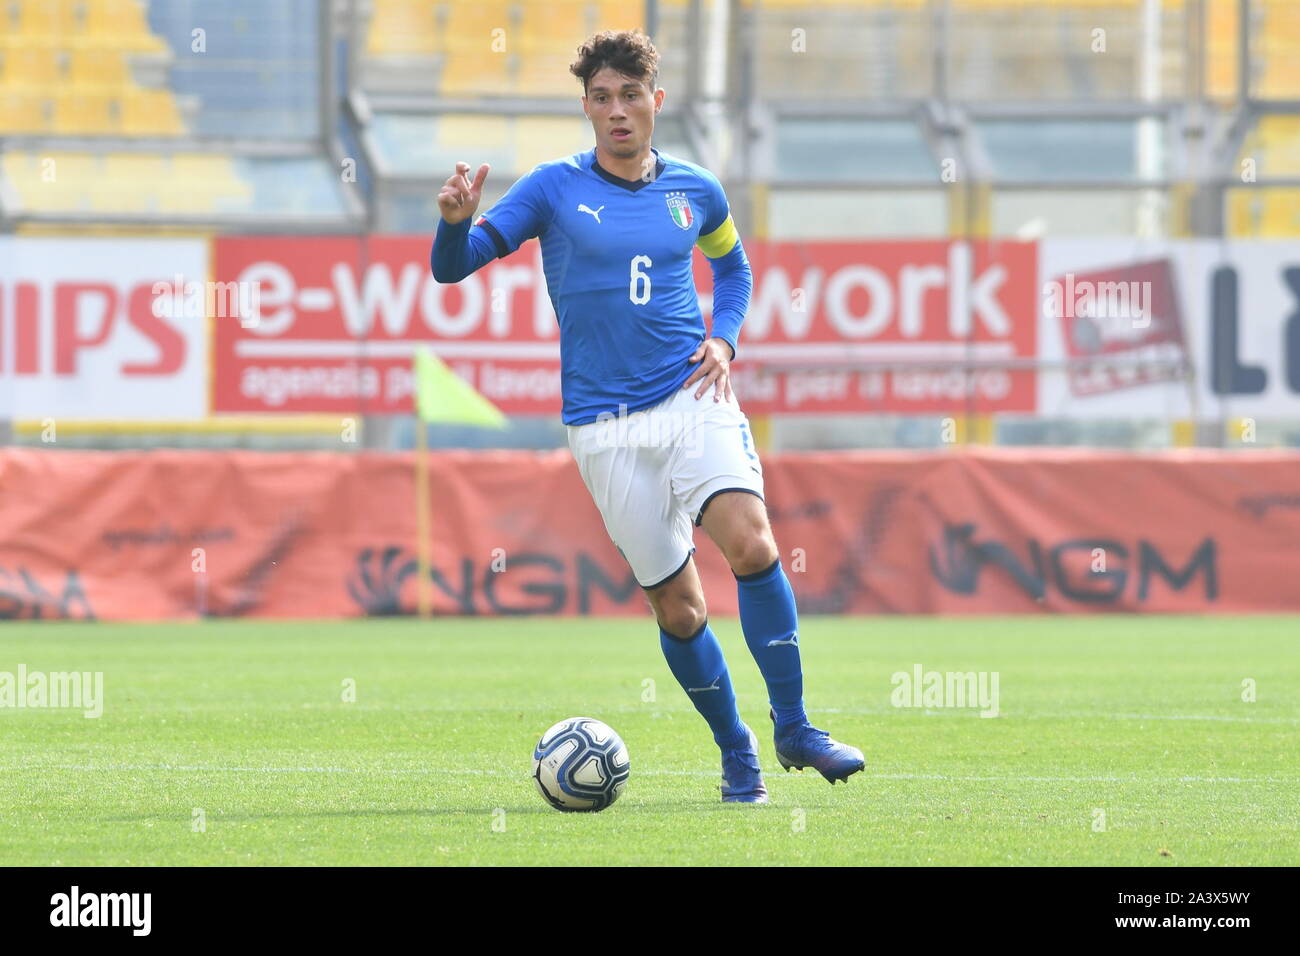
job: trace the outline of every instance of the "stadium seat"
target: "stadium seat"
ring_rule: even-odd
[[[121,99],[121,127],[123,134],[130,136],[166,136],[179,135],[185,132],[174,96],[170,90],[157,90],[137,88],[129,88]]]
[[[53,130],[57,133],[67,135],[96,135],[113,134],[119,132],[119,116],[116,102],[112,96],[102,92],[63,88],[56,94]]]
[[[113,153],[105,154],[49,151],[29,152],[14,151],[3,155],[3,171],[25,207],[34,211],[132,214],[198,214],[221,211],[222,207],[235,204],[245,208],[252,198],[252,186],[237,175],[234,162],[228,156],[201,154]],[[46,182],[47,162],[53,162],[54,180]]]
[[[514,32],[513,3],[508,0],[478,0],[472,3],[448,3],[445,7],[445,42],[448,47],[471,48],[481,43],[489,52],[494,39],[504,40],[508,52],[517,38]],[[493,32],[498,30],[505,31],[499,34]]]
[[[511,58],[507,53],[494,53],[486,43],[475,43],[460,45],[447,53],[443,62],[439,89],[445,95],[505,94],[513,89]]]
[[[597,17],[594,30],[611,30],[618,31],[644,27],[644,4],[623,2],[616,0],[601,0],[597,5]]]
[[[82,180],[98,174],[101,167],[100,156],[88,153],[77,153],[53,150],[36,152],[12,151],[4,154],[3,162],[6,175],[15,182],[39,181],[44,182],[47,168],[51,170],[55,181]]]
[[[589,4],[584,0],[553,0],[543,4],[524,4],[520,25],[520,33],[524,42],[554,47],[568,52],[589,35],[588,26]]]
[[[86,184],[94,179],[97,172],[97,157],[90,154],[75,154],[43,151],[39,153],[9,152],[3,158],[3,168],[6,179],[11,183],[24,206],[32,211],[59,212],[76,211],[87,207]]]
[[[28,38],[37,37],[62,37],[71,33],[76,27],[75,8],[75,0],[10,0],[7,4],[12,11],[16,10],[17,14],[14,32]]]
[[[151,32],[139,0],[82,0],[86,6],[83,33],[103,38],[105,43],[122,50],[138,52],[161,52],[167,48],[162,40]]]
[[[581,95],[581,85],[569,70],[569,66],[576,58],[576,51],[580,41],[575,41],[565,47],[554,41],[539,41],[527,40],[522,46],[513,78],[514,89],[520,96],[536,96],[549,97]]]
[[[1263,0],[1257,8],[1259,16],[1253,26],[1253,53],[1262,61],[1262,70],[1257,82],[1255,96],[1269,99],[1300,99],[1300,7],[1292,0]]]
[[[1235,238],[1294,238],[1300,236],[1300,189],[1256,187],[1231,189],[1228,194],[1228,233]]]
[[[1248,158],[1255,160],[1257,176],[1262,179],[1274,177],[1300,177],[1300,116],[1290,115],[1263,116],[1243,142],[1239,162]]]
[[[377,56],[429,56],[441,51],[437,34],[432,32],[402,33],[404,32],[375,30],[370,36],[368,43],[368,53]]]
[[[1230,99],[1236,96],[1238,81],[1237,33],[1238,27],[1238,8],[1236,0],[1208,0],[1204,15],[1206,26],[1206,59],[1205,82],[1208,95],[1217,99]]]
[[[103,156],[99,175],[105,180],[156,183],[162,181],[172,174],[170,165],[165,155],[142,153],[114,153]]]
[[[110,88],[120,88],[129,85],[130,73],[125,56],[121,52],[113,50],[80,48],[71,53],[68,72],[68,81],[74,85]]]
[[[97,213],[155,213],[161,211],[156,198],[158,184],[147,180],[133,179],[111,179],[100,177],[85,185],[86,201],[90,211]]]
[[[440,4],[431,0],[375,0],[367,35],[367,52],[372,55],[430,55],[441,51],[438,9]]]
[[[58,84],[63,79],[62,54],[54,46],[34,45],[27,46],[14,46],[3,52],[3,83],[8,86],[46,87]]]

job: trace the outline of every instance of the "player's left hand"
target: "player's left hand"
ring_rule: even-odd
[[[697,400],[713,385],[715,390],[714,401],[719,402],[724,394],[729,402],[733,397],[729,374],[729,365],[732,354],[731,346],[724,340],[719,338],[708,338],[700,345],[690,359],[691,363],[701,362],[683,385],[684,390],[699,380],[700,384],[695,394]]]

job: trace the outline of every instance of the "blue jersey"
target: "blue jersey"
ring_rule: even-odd
[[[492,257],[507,256],[532,237],[540,238],[547,289],[559,323],[564,423],[574,425],[595,421],[600,414],[649,408],[672,394],[698,365],[688,361],[706,335],[692,272],[692,250],[697,244],[713,264],[715,279],[714,336],[726,340],[734,352],[753,282],[722,186],[711,173],[699,166],[655,151],[655,177],[631,182],[602,169],[594,149],[535,167],[469,229],[441,223],[433,252],[434,275],[441,281],[457,281]]]

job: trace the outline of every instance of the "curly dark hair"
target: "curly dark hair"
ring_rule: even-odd
[[[617,32],[603,31],[595,34],[577,49],[578,58],[570,67],[570,71],[582,81],[585,93],[592,77],[603,68],[609,67],[621,74],[641,80],[648,80],[651,91],[657,89],[659,54],[650,38],[639,30]]]

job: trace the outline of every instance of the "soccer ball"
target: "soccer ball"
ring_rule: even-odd
[[[533,779],[539,791],[551,806],[562,811],[600,811],[611,805],[621,793],[629,775],[630,767],[626,746],[616,732],[603,722],[587,717],[575,717],[557,723],[543,734],[534,751]]]

